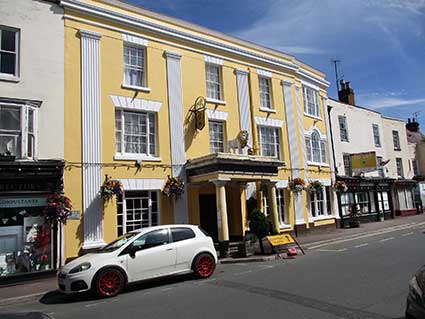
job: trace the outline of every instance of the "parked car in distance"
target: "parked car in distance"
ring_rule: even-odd
[[[425,318],[425,266],[422,266],[416,273],[410,281],[409,284],[409,291],[407,299],[406,315],[406,319],[421,319]]]
[[[58,282],[59,290],[67,294],[91,290],[102,297],[113,297],[120,293],[128,283],[165,276],[194,272],[198,278],[206,278],[212,275],[216,267],[217,257],[212,238],[204,231],[197,226],[191,225],[163,225],[141,229],[124,234],[114,241],[95,252],[84,255],[65,265],[58,273]]]

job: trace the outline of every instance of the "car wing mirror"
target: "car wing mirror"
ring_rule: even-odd
[[[140,251],[140,246],[131,245],[129,249],[129,255],[131,258],[135,258],[136,257],[136,253],[139,249]]]

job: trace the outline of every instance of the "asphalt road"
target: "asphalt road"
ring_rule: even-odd
[[[104,300],[85,295],[67,298],[55,292],[47,294],[39,302],[8,306],[0,309],[0,318],[7,319],[7,313],[40,312],[52,318],[106,318],[168,318],[179,319],[200,318],[204,319],[213,318],[315,318],[374,318],[378,319],[393,318],[402,318],[408,289],[408,282],[412,275],[425,261],[425,224],[409,228],[402,228],[348,240],[311,245],[306,255],[294,259],[260,263],[220,265],[212,278],[205,280],[195,280],[187,276],[139,284],[116,298]]]

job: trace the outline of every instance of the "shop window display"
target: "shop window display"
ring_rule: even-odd
[[[9,207],[5,208],[0,208],[0,276],[4,276],[39,271],[48,270],[53,268],[53,233],[51,224],[46,224],[43,212],[44,207]]]

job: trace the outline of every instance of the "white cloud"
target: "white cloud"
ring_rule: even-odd
[[[362,100],[363,101],[361,104],[374,109],[389,108],[394,108],[402,106],[410,105],[425,104],[425,98],[413,99],[406,99],[394,97],[378,97],[372,96],[371,98],[363,97]]]

